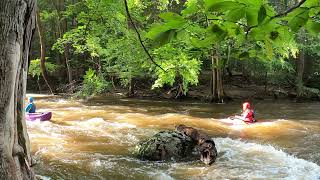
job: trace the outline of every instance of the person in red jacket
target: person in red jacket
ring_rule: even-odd
[[[254,123],[255,121],[254,117],[254,113],[250,106],[250,103],[248,102],[244,102],[243,105],[242,109],[243,111],[241,115],[239,117],[238,115],[234,116],[233,120],[234,119],[239,119],[247,123]]]

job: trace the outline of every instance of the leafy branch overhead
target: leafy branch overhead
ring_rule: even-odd
[[[151,62],[161,69],[161,70],[165,71],[162,67],[155,62],[149,52],[145,46],[143,42],[140,34],[135,24],[132,19],[131,14],[130,14],[128,5],[127,0],[124,0],[125,7],[127,15],[128,18],[134,29],[137,34],[139,41],[144,50],[148,56]]]
[[[162,45],[178,38],[180,33],[188,33],[190,41],[197,47],[210,47],[214,44],[227,40],[236,39],[240,46],[250,42],[262,42],[259,49],[264,50],[267,54],[268,59],[272,59],[274,49],[287,49],[289,43],[292,43],[294,33],[298,32],[301,27],[305,27],[310,33],[316,34],[320,32],[320,21],[319,17],[320,7],[318,0],[304,0],[283,12],[277,13],[272,6],[268,4],[268,1],[264,0],[188,0],[185,5],[184,9],[181,13],[167,12],[159,15],[163,22],[159,24],[154,24],[147,34],[147,37],[158,42]],[[194,30],[196,26],[197,31]]]

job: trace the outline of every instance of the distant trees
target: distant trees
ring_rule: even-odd
[[[319,2],[315,0],[288,0],[284,1],[250,0],[205,0],[149,1],[145,0],[137,1],[130,0],[118,1],[80,0],[39,1],[40,13],[43,23],[47,30],[44,34],[47,40],[46,46],[47,50],[48,62],[66,66],[66,73],[59,73],[61,81],[66,80],[72,84],[77,81],[91,68],[98,77],[94,84],[110,82],[114,86],[118,84],[128,88],[128,95],[134,95],[134,86],[139,79],[148,77],[153,83],[152,88],[171,88],[170,92],[176,92],[174,97],[178,98],[186,95],[190,87],[199,85],[198,76],[203,73],[211,70],[211,80],[208,80],[208,97],[215,102],[222,102],[224,98],[225,67],[231,76],[233,71],[237,71],[250,78],[257,79],[257,83],[264,83],[266,88],[268,84],[296,84],[298,78],[304,78],[303,73],[296,73],[301,70],[292,59],[299,57],[298,52],[302,43],[298,40],[303,30],[307,39],[312,35],[316,37],[320,30],[319,9]],[[298,83],[297,89],[307,89],[302,87],[304,83]],[[111,86],[105,86],[104,91],[108,91]],[[88,83],[92,81],[84,81]]]

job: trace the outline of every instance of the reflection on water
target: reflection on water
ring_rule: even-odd
[[[265,122],[248,126],[232,126],[222,123],[216,120],[233,114],[239,111],[240,107],[239,103],[215,105],[187,102],[153,101],[149,100],[98,98],[85,102],[67,100],[59,97],[44,97],[35,97],[37,106],[40,111],[53,111],[53,119],[49,122],[27,122],[28,130],[32,145],[32,152],[38,164],[34,167],[38,175],[55,179],[153,179],[189,179],[201,177],[205,179],[320,179],[320,173],[320,117],[320,103],[304,103],[298,104],[287,102],[271,102],[264,101],[254,102],[257,117]],[[144,162],[132,157],[130,152],[139,141],[151,136],[160,130],[171,129],[176,125],[181,123],[198,128],[212,137],[216,144],[219,156],[215,164],[208,166],[203,165],[200,161],[190,162]]]

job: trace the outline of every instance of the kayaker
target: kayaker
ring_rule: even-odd
[[[242,106],[242,110],[243,110],[242,114],[240,116],[236,115],[230,119],[238,119],[243,121],[247,123],[254,123],[255,121],[254,117],[254,113],[250,106],[250,103],[248,102],[244,102]]]
[[[28,105],[26,106],[25,111],[28,113],[35,113],[36,111],[36,105],[34,103],[33,97],[29,97],[28,101]]]

